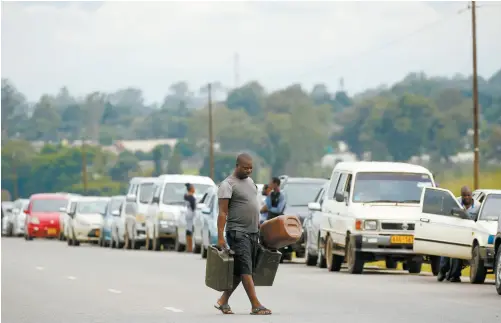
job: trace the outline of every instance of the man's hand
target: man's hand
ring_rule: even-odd
[[[218,247],[222,248],[223,249],[228,249],[226,243],[226,242],[223,236],[219,236],[218,239]]]

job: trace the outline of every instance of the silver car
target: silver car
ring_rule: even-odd
[[[322,205],[329,187],[327,182],[318,193],[314,201],[308,204],[308,214],[305,219],[303,224],[305,236],[305,262],[307,266],[313,266],[317,264],[320,267],[325,266],[325,257],[321,256],[319,260],[319,232],[320,232]]]

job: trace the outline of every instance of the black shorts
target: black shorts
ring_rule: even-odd
[[[238,231],[226,231],[226,237],[229,248],[235,253],[234,258],[234,276],[247,275],[251,275],[254,271],[257,258],[258,248],[258,240],[259,236],[258,233],[246,233]]]

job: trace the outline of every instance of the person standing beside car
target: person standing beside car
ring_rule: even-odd
[[[186,252],[192,252],[193,243],[192,238],[192,233],[193,223],[196,211],[196,203],[197,205],[196,199],[194,195],[195,193],[195,189],[193,185],[189,183],[185,184],[188,192],[184,195],[184,199],[186,202],[186,210],[187,208],[186,217]]]
[[[446,279],[451,282],[461,282],[460,278],[461,274],[463,261],[460,259],[451,258],[447,257],[441,257],[440,264],[439,274],[437,276],[437,280],[442,281]],[[479,208],[481,202],[475,201],[472,197],[472,191],[466,186],[461,187],[461,195],[458,199],[459,203],[470,216],[471,219],[475,220],[475,215]]]
[[[261,209],[261,213],[267,212],[268,215],[267,220],[270,220],[278,216],[283,215],[284,210],[286,205],[285,195],[280,191],[280,186],[281,182],[278,177],[273,177],[269,185],[271,189],[271,193],[267,197],[265,201],[265,205]]]

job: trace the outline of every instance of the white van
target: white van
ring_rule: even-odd
[[[138,249],[145,244],[146,220],[146,213],[154,192],[155,184],[158,180],[158,178],[150,177],[135,177],[130,180],[129,187],[126,197],[125,210],[126,208],[125,219],[125,225],[124,248],[129,249]]]
[[[320,257],[324,257],[327,268],[331,271],[339,271],[343,262],[346,262],[350,273],[357,274],[362,273],[366,262],[385,260],[387,268],[394,269],[399,261],[404,262],[404,268],[411,273],[420,273],[424,255],[417,254],[413,251],[415,226],[421,214],[420,201],[422,192],[424,187],[435,187],[433,176],[429,170],[420,166],[404,163],[382,162],[341,162],[336,165],[332,173],[326,198],[322,206],[322,217],[319,243]],[[430,257],[433,266],[438,268],[439,257]]]
[[[209,187],[215,186],[214,181],[210,178],[205,176],[189,175],[176,175],[162,175],[158,177],[157,186],[151,202],[148,208],[146,222],[146,234],[148,242],[148,249],[159,250],[161,244],[173,243],[176,251],[184,251],[186,244],[186,224],[185,213],[186,209],[184,197],[187,191],[185,184],[189,183],[195,186],[195,196],[198,202],[202,198]],[[193,243],[200,247],[202,242],[200,238],[193,237]],[[193,231],[193,227],[188,229]]]

